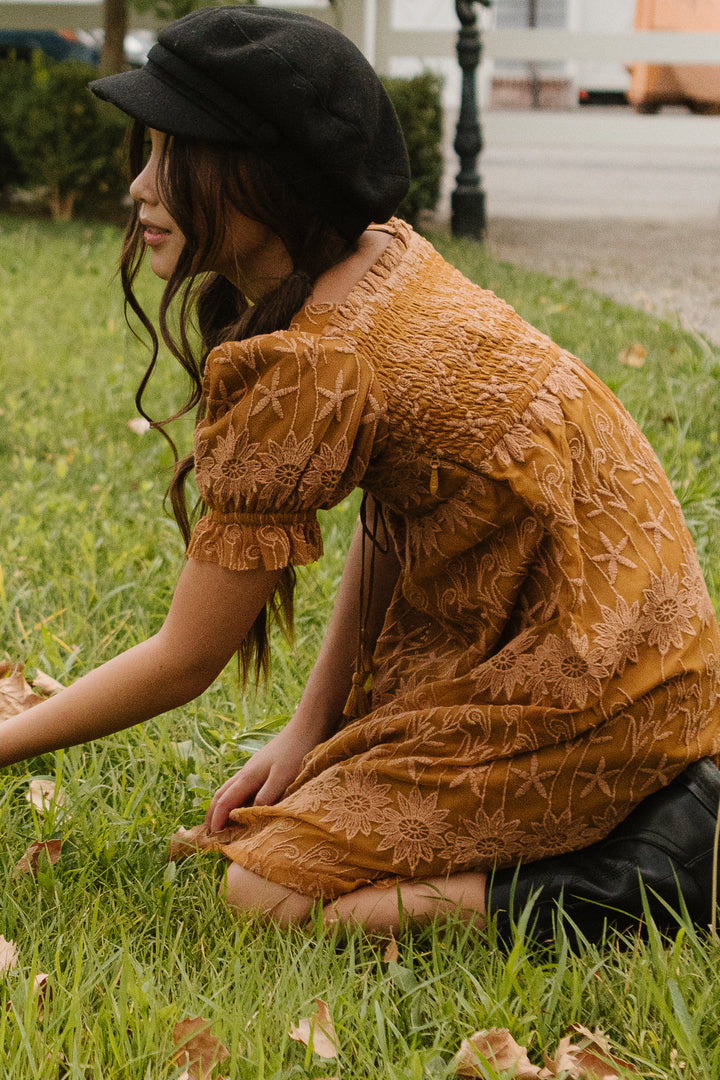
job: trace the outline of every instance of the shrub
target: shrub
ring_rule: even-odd
[[[86,86],[98,74],[92,66],[75,62],[56,63],[36,53],[30,65],[27,85],[19,88],[8,110],[5,138],[21,169],[34,185],[45,188],[53,218],[70,218],[76,199],[91,189],[101,194],[118,195],[125,190],[123,155],[122,151],[126,121],[116,110],[103,108]]]
[[[26,178],[25,172],[8,142],[8,130],[10,125],[9,111],[17,100],[29,87],[32,73],[29,64],[11,57],[0,61],[0,100],[4,105],[0,112],[0,191],[11,185],[20,186]]]
[[[409,192],[399,209],[398,213],[412,224],[416,224],[422,211],[433,210],[438,202],[443,171],[441,78],[433,73],[426,72],[411,78],[388,77],[383,79],[383,83],[396,110],[406,141],[410,161],[411,177]]]

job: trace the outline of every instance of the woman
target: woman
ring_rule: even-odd
[[[194,454],[177,465],[172,501],[188,544],[188,559],[160,634],[93,672],[62,694],[3,726],[2,762],[102,735],[184,703],[202,691],[239,648],[245,670],[267,671],[266,610],[292,613],[293,568],[322,553],[315,512],[362,486],[365,500],[323,646],[295,714],[284,730],[218,790],[196,844],[220,849],[231,860],[224,895],[234,910],[263,910],[283,925],[304,920],[318,900],[326,918],[394,928],[402,910],[420,920],[456,911],[465,919],[483,918],[489,872],[511,868],[584,848],[605,837],[645,798],[670,784],[689,764],[720,751],[717,665],[720,637],[694,551],[676,500],[648,444],[606,386],[498,299],[468,282],[392,213],[408,187],[407,161],[396,118],[373,71],[346,38],[315,20],[269,9],[240,7],[197,11],[162,31],[145,68],[99,80],[91,88],[135,119],[132,195],[137,205],[121,260],[127,300],[149,328],[131,289],[143,252],[167,284],[159,317],[162,335],[195,382],[187,407],[200,404]],[[205,512],[192,530],[184,502],[184,481],[194,465]],[[179,332],[168,328],[168,305],[179,300]],[[193,311],[202,335],[197,357],[190,342]]]

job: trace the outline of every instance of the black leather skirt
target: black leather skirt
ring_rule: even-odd
[[[666,787],[647,798],[603,840],[583,850],[496,872],[488,883],[487,910],[495,917],[499,939],[508,942],[521,915],[526,935],[543,942],[553,938],[560,919],[573,945],[581,938],[597,942],[607,926],[626,931],[639,927],[649,913],[659,930],[672,933],[683,917],[706,930],[712,921],[713,883],[715,833],[720,801],[720,770],[708,759],[694,763]]]

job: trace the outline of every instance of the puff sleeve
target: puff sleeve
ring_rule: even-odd
[[[358,484],[367,467],[384,402],[371,365],[343,340],[289,330],[225,344],[209,353],[205,373],[206,416],[197,424],[194,447],[197,485],[206,510],[193,532],[187,556],[236,570],[275,569],[312,562],[322,554],[322,541],[315,510],[337,504]]]

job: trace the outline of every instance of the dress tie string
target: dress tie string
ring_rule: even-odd
[[[367,641],[366,625],[369,618],[374,588],[376,551],[386,555],[389,549],[389,535],[382,505],[374,501],[374,511],[371,525],[369,527],[367,507],[368,493],[364,491],[360,511],[360,520],[362,530],[358,638],[355,666],[352,678],[352,686],[343,713],[346,718],[353,719],[366,715],[371,709],[371,682],[373,670],[372,654],[368,648]],[[370,552],[369,565],[366,569],[367,541],[372,545]],[[382,527],[384,547],[380,543],[378,537],[378,527]]]

